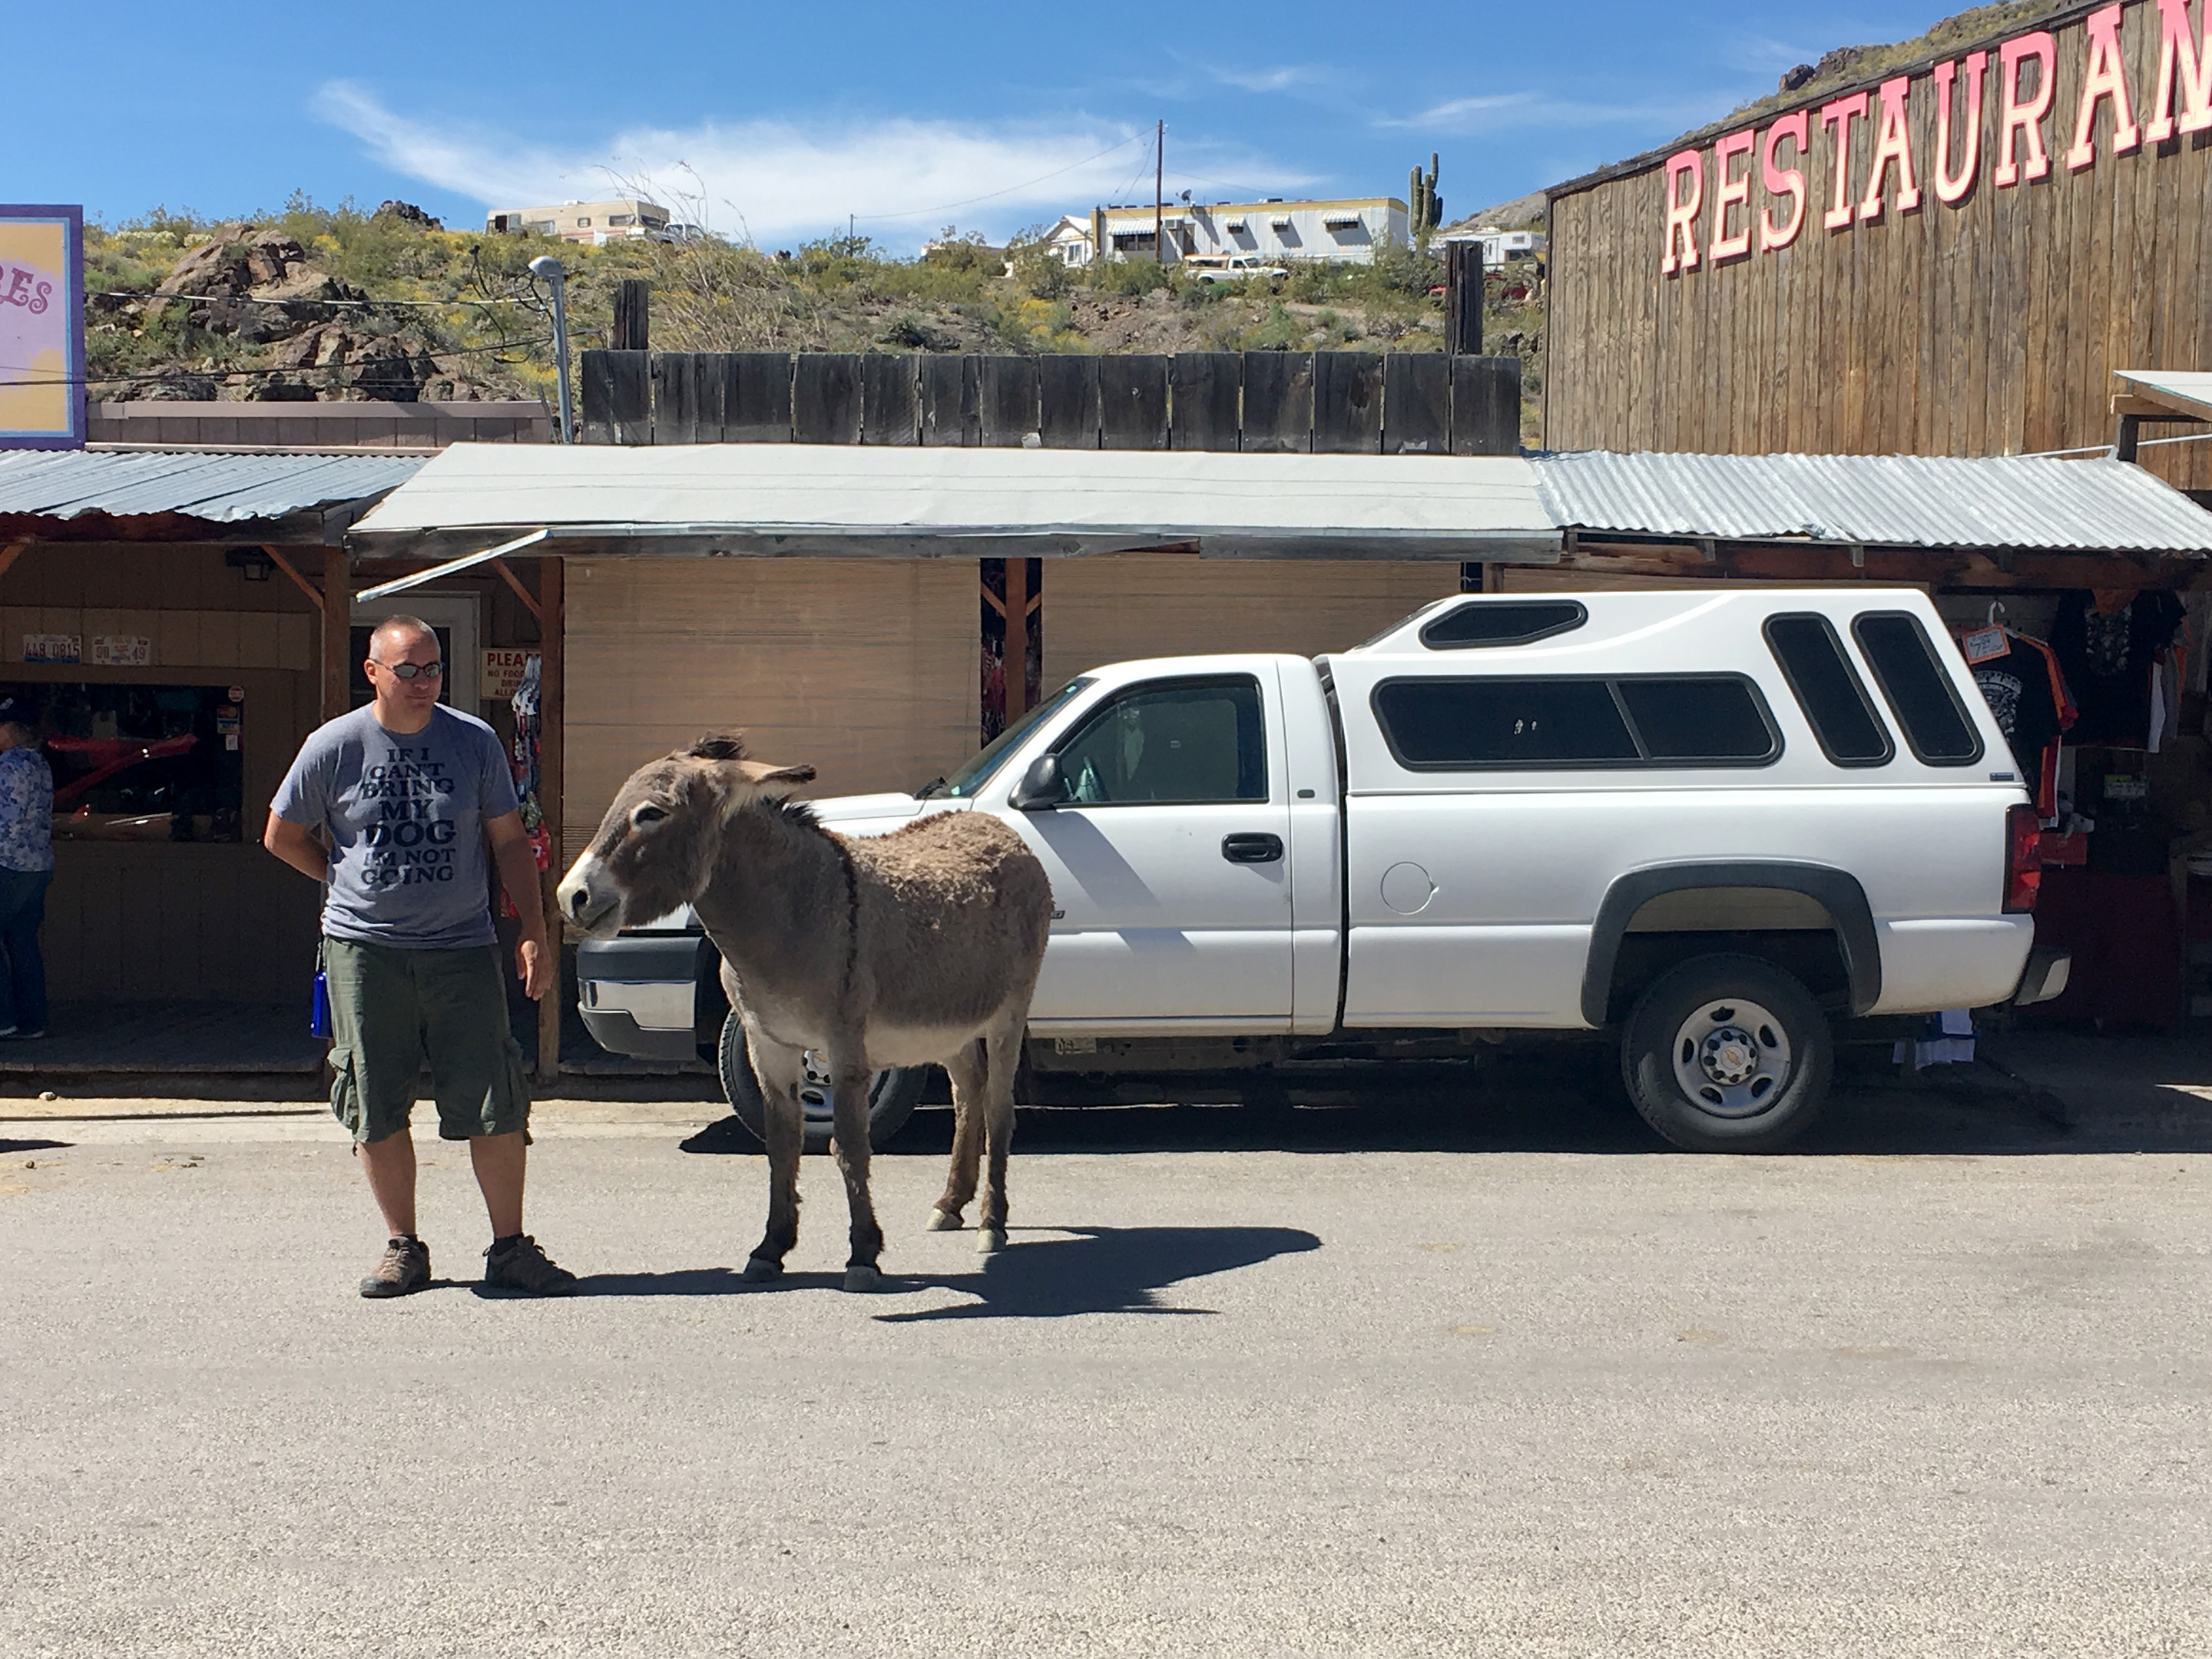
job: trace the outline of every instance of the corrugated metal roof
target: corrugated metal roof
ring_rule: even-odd
[[[423,458],[170,452],[0,452],[0,516],[32,515],[67,520],[90,514],[130,516],[174,514],[226,524],[280,518],[298,511],[379,496],[405,482],[424,465]]]
[[[449,447],[353,527],[356,537],[499,540],[520,529],[546,527],[556,541],[623,541],[643,551],[872,554],[1104,552],[1181,542],[1228,556],[1363,556],[1550,561],[1561,540],[1539,501],[1530,463],[1517,457],[1451,457],[744,444],[636,447],[462,444]]]
[[[1533,457],[1543,504],[1559,527],[1589,531],[1739,540],[1806,538],[1833,543],[1954,548],[2212,553],[2212,514],[2136,465],[2110,459],[1818,455],[1714,455],[1576,452]]]

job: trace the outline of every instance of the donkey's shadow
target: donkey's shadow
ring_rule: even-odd
[[[952,1290],[976,1298],[969,1303],[876,1316],[887,1324],[980,1318],[1049,1319],[1090,1314],[1201,1314],[1211,1310],[1165,1306],[1158,1294],[1171,1285],[1319,1249],[1320,1238],[1301,1229],[1231,1227],[1069,1228],[1070,1236],[1022,1241],[986,1259],[973,1274],[887,1276],[886,1291]],[[763,1285],[746,1284],[733,1271],[720,1268],[592,1277],[580,1282],[581,1293],[599,1296],[740,1295],[836,1289],[842,1276],[836,1273],[791,1273]]]

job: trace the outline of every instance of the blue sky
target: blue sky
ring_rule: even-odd
[[[1878,0],[1759,7],[1701,0],[1350,8],[1291,1],[1100,4],[672,3],[307,3],[254,12],[106,0],[96,4],[10,7],[9,144],[0,198],[75,202],[111,223],[159,206],[240,216],[304,190],[321,203],[404,197],[462,227],[487,209],[603,195],[612,179],[646,179],[663,201],[694,203],[715,229],[775,246],[858,227],[901,252],[949,222],[998,234],[1102,202],[1150,200],[1152,123],[1168,122],[1168,188],[1206,201],[1250,195],[1404,195],[1408,166],[1440,151],[1448,218],[1654,146],[1771,88],[1780,70],[1833,46],[1913,36],[1945,9]]]

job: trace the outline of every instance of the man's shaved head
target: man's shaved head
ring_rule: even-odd
[[[387,617],[375,626],[369,637],[368,652],[371,659],[383,662],[387,647],[404,653],[417,637],[436,641],[435,631],[429,623],[416,617],[406,615],[395,615]]]

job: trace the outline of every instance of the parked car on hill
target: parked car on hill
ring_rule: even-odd
[[[2067,957],[2033,947],[2039,824],[2011,754],[1928,599],[1917,590],[1776,590],[1449,598],[1355,649],[1313,659],[1255,653],[1124,663],[1091,671],[1056,690],[951,776],[916,792],[818,801],[820,818],[846,836],[884,832],[927,811],[988,811],[1014,824],[1048,866],[1057,907],[1028,1045],[1034,1094],[1074,1099],[1205,1073],[1265,1093],[1315,1063],[1463,1056],[1518,1035],[1604,1033],[1638,1110],[1674,1145],[1698,1150],[1771,1151],[1803,1131],[1826,1100],[1835,1035],[1890,1016],[2046,1000],[2064,988]],[[724,1019],[713,948],[682,915],[580,949],[582,1012],[595,1037],[617,1052],[680,1058],[712,1043],[739,1115],[750,1091],[740,1024]],[[922,1078],[889,1071],[873,1081],[878,1134],[913,1109]],[[809,1106],[815,1139],[827,1139],[827,1083]]]
[[[1281,278],[1289,276],[1288,268],[1269,263],[1256,256],[1226,254],[1194,254],[1184,256],[1180,263],[1200,283],[1221,283],[1237,282],[1255,277]]]

